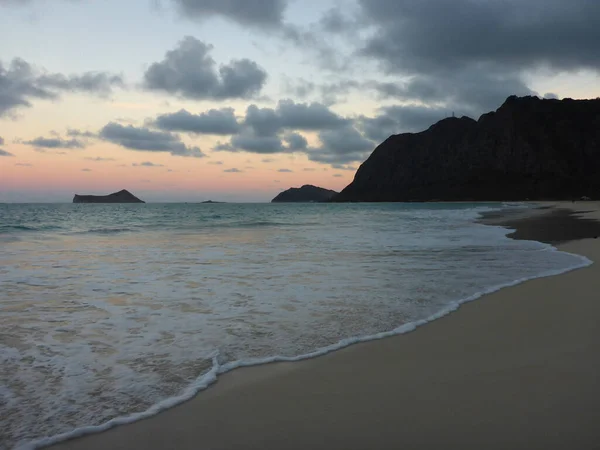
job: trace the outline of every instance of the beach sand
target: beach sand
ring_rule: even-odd
[[[600,268],[597,264],[557,276],[533,280],[504,289],[462,306],[458,311],[407,334],[359,344],[317,358],[295,363],[280,363],[235,370],[220,377],[217,383],[190,401],[146,420],[55,445],[54,449],[444,449],[545,449],[599,449],[600,441]],[[586,224],[584,234],[573,215],[556,211],[556,207],[589,211],[585,217],[600,218],[598,203],[578,204],[547,204],[551,208],[536,211],[530,219],[513,217],[506,220],[520,220],[518,237],[536,238],[535,230],[546,230],[537,238],[562,243],[559,248],[600,262],[600,239],[592,239],[600,228]]]

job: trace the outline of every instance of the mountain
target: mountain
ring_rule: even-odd
[[[476,121],[468,117],[443,119],[423,132],[393,135],[377,147],[367,160],[359,167],[352,182],[333,201],[445,201],[574,199],[583,196],[600,199],[600,100],[547,99],[511,96],[495,111],[483,115]]]
[[[75,194],[73,199],[73,203],[146,203],[132,194],[126,190],[121,190],[121,191],[104,196],[86,195],[81,195]]]
[[[322,188],[311,185],[304,185],[299,188],[291,188],[278,194],[271,202],[323,202],[331,200],[338,193],[335,191]]]

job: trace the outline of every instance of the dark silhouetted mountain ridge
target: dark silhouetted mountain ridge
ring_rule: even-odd
[[[422,132],[393,135],[377,147],[367,160],[359,167],[352,182],[333,201],[483,201],[569,199],[583,197],[600,198],[600,100],[546,99],[510,96],[497,111],[482,115],[477,121],[467,117],[443,119]]]

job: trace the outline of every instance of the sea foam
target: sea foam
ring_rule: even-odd
[[[297,220],[300,226],[226,227],[213,233],[195,232],[182,233],[149,231],[132,234],[115,233],[93,239],[76,234],[83,224],[75,222],[71,236],[30,245],[20,242],[6,244],[0,260],[0,280],[3,291],[2,318],[14,342],[0,342],[0,361],[18,380],[0,371],[7,414],[13,414],[12,443],[20,448],[35,448],[145,418],[185,401],[214,382],[219,375],[238,367],[311,358],[357,343],[409,332],[487,293],[531,279],[558,274],[591,264],[586,258],[557,251],[554,247],[536,242],[509,240],[506,236],[509,230],[472,223],[480,211],[499,207],[418,205],[410,206],[319,205],[271,208],[267,205],[256,212],[222,208],[219,219],[241,222],[290,223]],[[199,223],[216,213],[195,209]],[[138,216],[120,226],[143,223]],[[26,381],[25,388],[16,381]]]

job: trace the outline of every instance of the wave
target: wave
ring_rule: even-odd
[[[32,226],[20,225],[0,225],[0,234],[5,234],[12,232],[27,232],[46,231],[59,230],[63,227],[49,225],[36,227]]]
[[[75,232],[72,234],[115,234],[129,232],[133,232],[140,231],[137,229],[124,227],[126,228],[93,228],[88,230]]]
[[[71,431],[17,445],[16,450],[32,450],[86,435],[105,431],[116,426],[128,424],[151,417],[167,409],[171,408],[191,399],[217,381],[218,376],[225,373],[238,368],[280,362],[294,362],[318,357],[357,343],[371,341],[408,333],[425,324],[443,317],[459,309],[462,304],[476,300],[483,296],[497,291],[506,287],[514,286],[529,280],[562,274],[591,265],[593,261],[581,255],[572,254],[579,262],[562,269],[549,270],[533,276],[521,278],[485,289],[472,295],[454,302],[426,318],[403,324],[392,330],[363,336],[355,336],[343,339],[335,343],[315,350],[311,352],[295,356],[284,356],[278,355],[261,358],[255,358],[232,361],[221,365],[218,360],[218,353],[211,355],[212,361],[212,366],[210,370],[200,376],[179,395],[167,398],[153,405],[145,411],[115,418],[99,425],[81,427]],[[540,243],[547,251],[559,251],[554,246]]]

